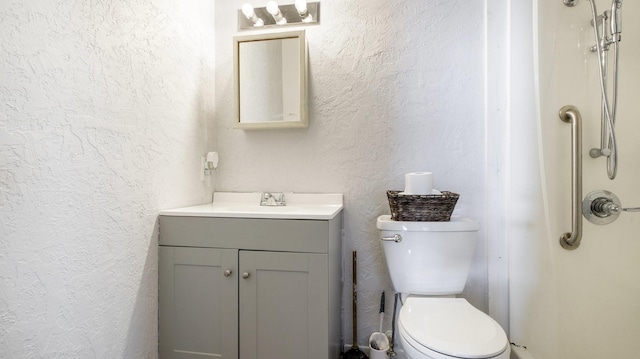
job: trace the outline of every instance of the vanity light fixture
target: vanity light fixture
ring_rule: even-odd
[[[287,19],[284,17],[275,1],[269,1],[266,6],[267,10],[273,17],[276,22],[277,25],[283,25],[287,23]]]
[[[276,1],[270,0],[265,7],[258,7],[254,8],[250,3],[246,3],[238,11],[238,30],[249,30],[266,27],[286,26],[297,25],[295,26],[318,24],[320,23],[320,2],[307,2],[307,0],[293,0],[295,4],[278,5]]]
[[[248,3],[245,3],[242,7],[242,12],[247,19],[251,21],[252,21],[254,27],[260,27],[264,26],[264,21],[256,15],[254,9],[252,5]]]

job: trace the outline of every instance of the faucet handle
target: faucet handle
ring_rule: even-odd
[[[619,207],[614,204],[612,210],[618,212],[616,211],[634,212],[640,212],[640,207],[635,207],[623,208]]]
[[[262,195],[260,205],[263,206],[286,206],[286,202],[285,195],[282,191],[277,197],[272,193],[270,192],[263,192]]]
[[[261,196],[260,206],[265,206],[269,205],[269,201],[274,198],[273,197],[272,193],[268,192],[263,192]]]

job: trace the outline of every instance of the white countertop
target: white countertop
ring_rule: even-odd
[[[248,193],[232,192],[215,192],[213,203],[208,203],[186,207],[161,211],[159,215],[171,216],[211,217],[230,218],[252,218],[275,219],[307,219],[326,220],[334,218],[343,208],[343,194],[319,194],[285,193],[286,206],[260,206],[261,192]]]

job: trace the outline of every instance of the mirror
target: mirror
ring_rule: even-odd
[[[304,30],[233,37],[234,39],[234,106],[236,114],[236,128],[247,129],[293,128],[308,127],[307,110],[307,49]]]

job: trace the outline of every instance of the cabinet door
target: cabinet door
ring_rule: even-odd
[[[159,355],[161,359],[196,359],[207,358],[238,359],[238,338],[237,297],[238,289],[237,250],[229,249],[193,248],[161,246],[159,250]],[[230,275],[225,275],[226,269],[231,271]]]
[[[298,359],[305,358],[314,359],[328,359],[328,301],[327,254],[240,251],[240,358],[245,359]]]

